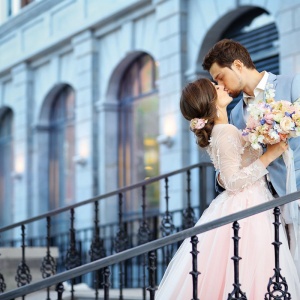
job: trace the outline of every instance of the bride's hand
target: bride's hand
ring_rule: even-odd
[[[260,159],[265,166],[266,167],[272,162],[279,157],[288,149],[288,145],[287,142],[283,141],[280,142],[272,145],[268,145],[267,148],[266,152],[260,157]]]

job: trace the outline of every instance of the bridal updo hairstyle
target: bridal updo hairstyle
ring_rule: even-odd
[[[203,148],[209,146],[209,141],[214,124],[214,120],[217,114],[217,111],[215,103],[217,98],[217,94],[216,90],[211,81],[205,78],[197,79],[197,80],[186,85],[183,89],[181,95],[180,102],[180,106],[181,112],[185,119],[190,120],[197,118],[206,119],[207,123],[205,125],[202,129],[197,129],[193,130],[194,133],[197,139],[197,144]]]

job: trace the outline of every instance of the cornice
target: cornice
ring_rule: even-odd
[[[26,6],[16,15],[7,20],[3,23],[0,26],[0,38],[16,29],[22,25],[23,25],[28,21],[30,21],[40,15],[47,11],[58,4],[62,2],[62,0],[45,0],[38,2],[34,2]]]

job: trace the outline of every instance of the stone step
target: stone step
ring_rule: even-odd
[[[95,291],[87,286],[86,284],[82,283],[74,286],[75,294],[75,300],[95,300]],[[123,300],[143,300],[143,294],[142,289],[123,289]],[[47,292],[44,290],[37,292],[33,293],[26,296],[26,300],[41,300],[47,298]],[[118,289],[109,289],[109,300],[119,300],[120,293]],[[62,300],[71,300],[70,286],[64,282],[65,292],[64,290]],[[57,293],[52,289],[50,292],[50,299],[57,300]],[[98,300],[104,300],[104,291],[99,289]],[[148,290],[146,294],[146,299],[149,300],[150,298]],[[22,298],[17,298],[14,300],[22,300]]]

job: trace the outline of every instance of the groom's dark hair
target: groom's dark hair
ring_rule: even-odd
[[[230,39],[223,39],[215,44],[209,51],[205,57],[202,65],[205,70],[209,71],[213,63],[217,63],[221,67],[226,67],[230,68],[235,60],[240,60],[244,65],[246,67],[250,69],[255,69],[255,66],[251,58],[249,53],[245,47],[240,43]]]

